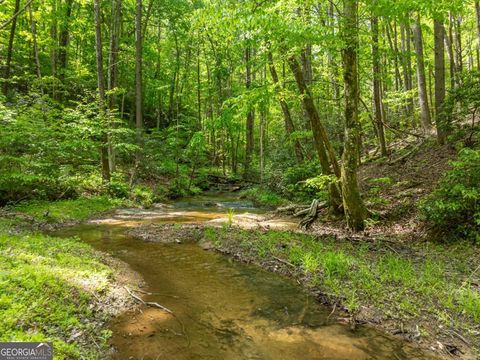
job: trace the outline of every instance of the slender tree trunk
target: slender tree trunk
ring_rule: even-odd
[[[11,64],[13,52],[13,47],[16,30],[17,22],[17,16],[15,16],[18,12],[20,7],[20,0],[15,0],[14,17],[11,22],[11,26],[8,44],[4,75],[3,93],[6,97],[9,91],[11,70]]]
[[[386,24],[385,28],[390,48],[393,55],[395,74],[395,91],[399,91],[402,86],[401,76],[400,74],[399,67],[398,52],[398,48],[396,34],[396,30],[393,29],[389,21],[386,18]],[[394,32],[394,37],[392,40],[392,32]],[[395,27],[396,29],[396,24]]]
[[[109,66],[107,86],[111,93],[108,100],[110,110],[113,111],[116,103],[116,95],[112,92],[117,86],[117,79],[118,67],[117,65],[119,57],[119,40],[120,32],[121,12],[122,0],[112,0],[111,7],[112,5],[112,15],[110,31],[109,57],[108,62]],[[110,172],[116,172],[116,153],[114,145],[112,142],[111,136],[109,136],[109,160]]]
[[[291,136],[295,130],[295,128],[287,101],[285,100],[283,96],[280,96],[279,99],[280,104],[284,118],[285,128],[288,137],[291,138]],[[273,82],[276,87],[277,91],[280,91],[279,87],[281,86],[275,66],[273,59],[272,53],[270,51],[268,54],[268,60],[270,72]],[[297,163],[303,162],[303,150],[300,142],[297,138],[294,141],[294,149],[297,161]]]
[[[352,230],[357,231],[363,230],[366,217],[367,217],[367,211],[361,198],[357,177],[358,155],[358,142],[360,131],[358,117],[358,109],[359,95],[357,65],[358,40],[357,9],[357,0],[344,0],[344,16],[343,37],[345,44],[342,55],[343,59],[345,95],[345,135],[346,139],[342,158],[341,181],[343,204],[346,219],[348,227]]]
[[[142,0],[136,0],[135,29],[135,45],[136,49],[135,54],[135,98],[136,140],[140,150],[137,151],[136,158],[137,166],[140,160],[143,147],[143,110],[142,77],[142,27]]]
[[[65,13],[63,17],[62,16],[61,28],[59,36],[59,43],[57,55],[58,64],[57,69],[58,76],[61,82],[63,83],[65,79],[65,75],[67,67],[67,51],[69,40],[69,24],[71,16],[72,10],[73,0],[66,0],[65,7]]]
[[[201,56],[200,49],[200,34],[198,35],[197,54],[197,121],[198,123],[197,128],[201,131],[203,127],[202,124],[202,113],[201,92],[201,69],[200,54]],[[232,143],[232,147],[233,149],[233,145]]]
[[[478,64],[477,65],[477,69],[480,69],[480,56],[478,55],[480,52],[480,3],[479,1],[475,1],[476,16],[477,36],[477,60]]]
[[[57,97],[56,90],[56,86],[57,68],[57,57],[58,35],[58,24],[57,20],[58,14],[57,15],[58,7],[58,0],[53,0],[52,21],[50,28],[50,36],[52,45],[50,54],[51,70],[52,77],[54,78],[52,82],[52,97],[55,98]]]
[[[244,176],[249,178],[250,166],[251,162],[253,153],[254,145],[254,109],[249,109],[247,113],[246,126],[246,142],[245,155]],[[251,87],[252,78],[251,65],[251,48],[247,47],[245,50],[245,58],[246,68],[245,83],[247,91],[249,91]]]
[[[36,22],[33,15],[32,5],[29,5],[29,16],[31,28],[32,38],[33,48],[33,52],[35,63],[36,73],[39,80],[41,81],[42,77],[41,70],[41,65],[39,55],[37,39]],[[43,88],[42,84],[40,84],[40,88],[42,93],[43,93]]]
[[[454,31],[455,55],[456,61],[456,73],[461,74],[463,70],[463,50],[462,46],[461,25],[462,21],[460,16],[455,17],[457,18],[453,17]],[[457,83],[459,86],[460,77],[457,77]]]
[[[419,97],[419,101],[421,113],[421,121],[423,130],[425,134],[429,135],[432,133],[432,129],[430,112],[428,100],[427,86],[424,60],[423,39],[420,16],[418,14],[415,20],[413,35],[414,33],[414,46],[416,55],[417,69],[417,78]]]
[[[456,84],[455,77],[456,68],[455,63],[455,59],[453,49],[453,43],[452,38],[453,40],[452,31],[452,24],[450,20],[449,25],[448,32],[449,33],[445,32],[445,44],[447,51],[447,52],[449,59],[450,81],[451,85],[451,89],[454,89]]]
[[[305,82],[302,69],[297,59],[293,56],[288,58],[289,66],[294,76],[302,98],[303,105],[307,113],[309,118],[314,140],[314,144],[318,154],[323,175],[334,175],[338,178],[340,178],[340,168],[338,164],[335,152],[329,140],[326,130],[322,124],[311,93]],[[341,196],[338,188],[334,183],[330,187],[330,197],[331,207],[335,210],[339,209],[341,205]]]
[[[434,41],[435,63],[435,109],[436,121],[437,139],[439,144],[443,144],[445,141],[445,135],[443,129],[444,123],[443,125],[444,118],[442,108],[445,97],[445,69],[444,32],[445,32],[443,22],[435,18],[434,23]]]
[[[101,29],[101,23],[100,4],[101,0],[94,0],[94,12],[96,36],[96,52],[97,74],[99,97],[99,102],[100,118],[102,122],[104,122],[106,113],[105,94],[105,82],[103,64],[102,38]],[[104,182],[110,182],[110,175],[108,155],[108,139],[107,132],[104,128],[106,124],[102,124],[101,145],[102,178]]]
[[[378,37],[379,33],[378,24],[378,19],[376,16],[372,16],[371,20],[372,42],[372,61],[373,83],[373,90],[375,110],[376,127],[381,153],[384,157],[388,155],[386,143],[382,116],[381,101],[381,72],[379,56],[379,52]]]
[[[412,82],[411,77],[410,40],[410,26],[408,13],[404,20],[400,22],[401,45],[402,63],[404,81],[405,91],[411,92],[413,86]],[[412,116],[414,109],[413,99],[410,95],[407,100],[406,111],[406,116]]]

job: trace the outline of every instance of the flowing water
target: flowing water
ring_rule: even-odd
[[[146,301],[158,302],[172,311],[174,316],[156,308],[146,308],[120,315],[111,322],[113,353],[112,358],[121,359],[338,359],[433,359],[433,357],[404,342],[367,327],[361,327],[352,332],[348,326],[336,322],[330,308],[320,305],[293,282],[276,274],[269,273],[257,267],[236,262],[221,255],[203,250],[193,242],[163,244],[154,242],[144,242],[127,235],[126,228],[145,223],[201,222],[224,217],[228,208],[235,208],[236,213],[245,212],[261,212],[250,203],[241,201],[230,195],[205,196],[146,211],[138,210],[120,210],[110,219],[92,224],[81,225],[61,230],[60,236],[78,236],[87,243],[122,260],[143,276],[146,285],[143,290],[152,294],[144,297]]]

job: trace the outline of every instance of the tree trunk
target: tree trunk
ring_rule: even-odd
[[[61,28],[59,36],[58,58],[58,62],[57,71],[59,79],[63,83],[65,79],[65,74],[67,66],[67,49],[69,41],[69,22],[71,17],[73,0],[66,0],[65,7],[65,13],[63,17],[62,16]]]
[[[432,131],[431,117],[430,112],[428,100],[427,86],[424,60],[423,39],[420,16],[418,14],[415,20],[415,23],[413,32],[414,36],[414,46],[416,55],[417,69],[417,78],[419,97],[419,101],[421,113],[421,121],[423,130],[426,135],[431,135]]]
[[[29,14],[31,29],[32,36],[33,52],[35,63],[36,73],[39,80],[41,81],[42,77],[41,70],[41,66],[39,56],[38,46],[37,39],[36,22],[33,16],[33,14],[32,5],[29,5]],[[40,87],[42,94],[43,92],[43,87],[40,83]]]
[[[3,93],[6,97],[9,91],[11,69],[11,64],[13,52],[13,47],[16,29],[17,23],[17,18],[16,14],[18,13],[20,6],[20,0],[15,0],[14,15],[13,19],[11,22],[11,26],[8,44],[4,75]]]
[[[246,124],[246,141],[245,156],[244,173],[244,177],[249,177],[250,167],[253,153],[254,145],[254,109],[249,109],[247,113]],[[251,87],[252,78],[251,65],[251,48],[247,47],[245,50],[245,57],[246,69],[245,80],[246,90],[249,91]]]
[[[284,118],[285,128],[288,137],[291,141],[291,134],[295,131],[295,127],[292,118],[288,104],[282,95],[279,100]],[[268,59],[270,72],[273,82],[276,87],[277,91],[280,91],[279,86],[281,86],[275,66],[273,59],[272,53],[270,51],[268,54]],[[297,163],[303,163],[303,150],[300,142],[297,138],[294,141],[294,149],[297,161]]]
[[[309,118],[314,140],[314,144],[318,154],[323,174],[328,175],[334,174],[338,178],[340,178],[340,169],[337,161],[335,152],[329,140],[326,130],[320,120],[319,115],[314,103],[313,97],[303,77],[302,69],[297,59],[293,56],[288,58],[289,66],[294,76],[301,95],[304,108]],[[341,205],[341,199],[340,192],[335,183],[330,186],[330,201],[333,209],[339,209]]]
[[[95,31],[96,29],[96,53],[97,73],[97,77],[99,96],[99,108],[101,121],[104,122],[106,113],[105,96],[105,82],[103,64],[102,38],[101,31],[101,23],[100,4],[101,0],[95,0],[94,3]],[[102,178],[104,182],[110,182],[110,176],[108,154],[108,138],[106,130],[104,128],[106,124],[102,124],[101,141],[101,151],[102,173]]]
[[[109,107],[112,112],[114,110],[116,102],[116,96],[112,91],[117,87],[118,59],[121,13],[122,0],[112,0],[111,7],[112,5],[112,16],[110,30],[110,34],[109,57],[108,62],[109,66],[107,86],[111,93],[109,96]],[[115,148],[109,135],[109,164],[111,173],[116,171],[116,153]]]
[[[408,14],[407,14],[404,20],[400,22],[401,41],[402,63],[405,91],[411,92],[413,86],[411,76],[411,60],[410,55],[411,51],[410,44],[410,22]],[[406,113],[407,116],[412,116],[414,109],[413,99],[410,95],[407,100]]]
[[[395,74],[395,91],[399,91],[402,86],[401,76],[400,74],[398,60],[398,49],[396,31],[396,23],[395,25],[395,29],[391,26],[390,22],[386,19],[386,24],[385,28],[389,44],[391,51],[393,54]],[[392,31],[394,33],[394,37],[392,40]]]
[[[203,126],[202,125],[202,113],[201,92],[201,76],[200,47],[201,44],[200,39],[200,35],[198,35],[197,54],[197,122],[198,122],[197,126],[198,130],[202,130]],[[233,148],[233,143],[232,146]]]
[[[376,16],[372,16],[371,20],[372,42],[372,60],[373,82],[373,90],[375,110],[376,128],[380,146],[381,154],[384,157],[388,155],[386,143],[382,116],[381,99],[381,72],[379,56],[378,33],[379,33],[378,24],[378,19]]]
[[[450,20],[449,25],[448,32],[449,33],[445,32],[445,44],[447,51],[447,52],[449,59],[450,81],[451,85],[451,89],[454,89],[456,84],[455,77],[456,68],[455,63],[455,59],[453,49],[453,40],[452,23]]]
[[[480,52],[480,3],[479,1],[475,1],[476,16],[477,36],[477,54]],[[480,56],[477,55],[478,58],[477,70],[478,68],[480,71]]]
[[[437,140],[439,144],[443,144],[445,141],[445,135],[443,130],[444,124],[444,118],[442,108],[445,97],[445,65],[444,42],[445,33],[443,22],[435,18],[434,23],[434,41],[435,63],[435,112],[436,120]]]
[[[136,0],[135,29],[135,45],[136,49],[135,54],[135,99],[136,139],[139,149],[136,154],[136,161],[138,166],[143,148],[143,105],[142,82],[142,10],[142,0]]]
[[[358,39],[357,16],[357,7],[358,5],[356,0],[344,0],[344,15],[343,36],[345,47],[342,52],[344,72],[345,100],[345,145],[342,157],[341,181],[343,204],[347,224],[350,229],[355,231],[359,231],[364,229],[365,220],[367,216],[367,211],[361,198],[357,178],[358,154],[359,123],[358,118],[358,109],[359,95],[357,65]]]

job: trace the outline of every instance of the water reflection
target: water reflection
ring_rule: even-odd
[[[175,317],[153,308],[145,308],[119,316],[110,324],[113,331],[112,345],[118,350],[113,357],[119,359],[308,359],[429,359],[434,358],[403,342],[368,328],[361,328],[353,332],[346,326],[337,323],[329,317],[330,309],[322,306],[288,280],[255,267],[235,262],[220,255],[202,250],[194,243],[174,244],[146,243],[125,235],[125,228],[118,225],[104,225],[93,224],[79,226],[62,231],[62,236],[77,235],[100,250],[107,252],[123,260],[144,277],[147,287],[143,289],[151,293],[145,300],[158,302],[173,311]]]

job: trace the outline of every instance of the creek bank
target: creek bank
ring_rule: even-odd
[[[349,323],[353,326],[357,324],[366,324],[413,342],[423,348],[445,356],[453,355],[463,359],[475,359],[479,356],[480,345],[477,340],[480,333],[480,325],[476,316],[478,309],[469,307],[467,298],[475,285],[465,285],[465,281],[473,274],[474,266],[480,259],[480,255],[476,249],[468,245],[452,247],[444,245],[425,243],[407,246],[380,239],[357,241],[345,238],[317,237],[299,232],[260,229],[252,230],[229,226],[225,225],[213,227],[209,224],[165,225],[151,224],[130,230],[129,234],[147,241],[178,243],[197,242],[206,250],[218,251],[239,261],[255,264],[269,271],[276,272],[293,279],[314,295],[319,302],[333,306],[338,321]]]
[[[97,358],[99,353],[107,354],[109,350],[108,340],[111,335],[108,325],[111,319],[128,310],[134,309],[136,304],[125,288],[134,289],[143,286],[143,278],[125,263],[105,253],[97,251],[77,238],[59,238],[55,236],[55,230],[80,223],[91,217],[103,216],[121,204],[115,200],[95,197],[87,199],[67,200],[56,202],[31,202],[7,209],[2,209],[0,215],[0,309],[0,341],[52,341],[57,359]]]

